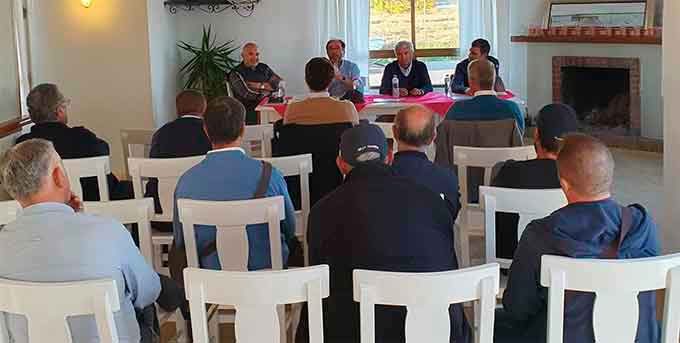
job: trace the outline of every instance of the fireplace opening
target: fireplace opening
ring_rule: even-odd
[[[631,120],[630,70],[621,68],[609,68],[566,66],[562,66],[560,70],[561,78],[561,98],[563,103],[568,104],[574,108],[578,116],[581,131],[586,133],[595,134],[602,133],[625,136],[632,135]]]

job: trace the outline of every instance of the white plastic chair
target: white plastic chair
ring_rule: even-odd
[[[471,259],[469,245],[469,236],[483,236],[484,232],[482,227],[483,223],[482,214],[480,210],[479,204],[468,203],[468,194],[467,171],[468,167],[477,167],[484,168],[484,178],[482,186],[490,184],[491,174],[492,169],[497,163],[511,159],[521,161],[536,158],[535,150],[533,146],[526,146],[502,148],[486,148],[454,146],[454,163],[458,169],[458,178],[461,208],[456,223],[459,229],[455,237],[458,237],[459,257],[461,266],[466,267],[471,265]]]
[[[74,282],[52,283],[46,283],[25,282],[0,279],[0,312],[4,312],[26,316],[28,328],[28,341],[36,342],[70,343],[72,339],[66,320],[68,316],[94,315],[101,343],[117,343],[119,340],[113,313],[120,310],[120,303],[115,281],[110,279]],[[0,342],[4,343],[5,335],[4,320],[0,320]]]
[[[253,156],[252,146],[253,142],[258,142],[261,150],[261,153],[259,157],[264,158],[272,157],[272,148],[271,141],[274,135],[273,128],[273,124],[263,124],[261,125],[246,125],[242,139],[242,147],[249,156]]]
[[[407,343],[426,342],[449,342],[450,328],[449,305],[471,301],[478,301],[479,309],[475,311],[479,328],[477,335],[479,343],[493,343],[493,333],[496,298],[499,288],[499,264],[488,264],[461,270],[433,273],[401,273],[359,270],[353,271],[353,286],[354,301],[360,302],[361,343],[375,343],[375,305],[407,306],[407,310],[405,335]]]
[[[310,343],[323,343],[323,335],[322,298],[329,297],[329,267],[325,265],[318,266],[280,271],[250,272],[232,272],[205,270],[190,268],[185,269],[184,276],[187,298],[190,303],[194,341],[199,343],[208,342],[209,332],[205,307],[206,303],[232,305],[236,308],[235,332],[237,341],[244,343],[280,343],[281,319],[279,315],[281,305],[308,302]]]
[[[310,210],[310,197],[309,174],[313,172],[313,163],[311,154],[306,154],[302,155],[298,155],[282,157],[261,159],[268,162],[274,167],[285,177],[290,176],[300,176],[300,182],[301,210],[295,212],[296,216],[296,236],[300,237],[303,243],[305,261],[305,265],[308,265],[308,248],[306,236],[307,230],[307,223]]]
[[[516,189],[480,186],[480,205],[484,212],[485,243],[486,263],[499,263],[502,268],[509,268],[513,259],[498,258],[496,255],[496,212],[514,213],[519,215],[519,222],[517,228],[517,237],[520,238],[524,230],[529,223],[534,220],[546,217],[556,210],[568,205],[566,197],[561,189]]]
[[[153,135],[155,131],[152,129],[122,129],[120,133],[123,151],[123,156],[125,164],[125,175],[129,178],[128,158],[133,157],[144,158],[148,158],[149,156]]]
[[[281,242],[280,221],[285,219],[284,200],[282,196],[239,201],[207,201],[183,199],[178,199],[178,208],[179,220],[183,225],[186,252],[189,267],[200,268],[195,237],[195,230],[194,225],[209,225],[217,227],[216,243],[219,259],[223,270],[238,271],[247,271],[248,261],[248,246],[246,225],[268,223],[272,269],[277,270],[282,269],[282,249]]]
[[[15,220],[18,215],[22,209],[20,204],[14,200],[4,201],[0,202],[0,226],[5,225]]]
[[[80,180],[81,178],[90,177],[97,177],[99,191],[100,201],[109,201],[110,198],[107,179],[107,175],[111,173],[109,156],[101,156],[99,157],[72,159],[64,159],[63,163],[69,178],[71,189],[80,199],[83,199],[83,192]]]
[[[193,157],[170,159],[130,158],[128,160],[135,198],[140,199],[144,197],[146,181],[150,178],[158,178],[158,194],[163,212],[162,214],[153,214],[152,221],[165,222],[172,222],[174,207],[174,194],[178,179],[189,169],[201,161],[205,156],[197,156]],[[157,231],[152,229],[152,242],[154,249],[154,269],[163,274],[169,275],[169,269],[162,264],[167,260],[167,254],[162,254],[162,247],[172,245],[173,239],[173,234],[169,232],[163,232]]]
[[[680,260],[680,254],[649,258],[621,260],[605,259],[578,259],[546,255],[542,256],[541,271],[541,285],[548,288],[548,318],[547,343],[561,343],[563,339],[563,320],[565,296],[565,290],[596,293],[596,298],[593,309],[593,327],[596,342],[607,343],[633,343],[635,339],[639,318],[638,292],[666,289],[663,329],[661,343],[675,343],[679,342],[680,320]]]
[[[153,254],[152,237],[150,221],[154,213],[154,206],[152,198],[137,199],[103,202],[83,202],[83,209],[85,213],[114,218],[122,224],[137,224],[139,238],[140,250],[149,265],[154,266],[154,257],[159,258]],[[176,326],[176,334],[174,338],[178,342],[184,342],[187,340],[186,331],[186,325],[181,314],[177,311],[173,312],[165,312],[159,309],[158,319],[161,325],[166,322],[173,322]]]

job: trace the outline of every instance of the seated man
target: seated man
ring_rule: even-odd
[[[228,82],[232,90],[234,97],[238,100],[245,106],[247,113],[247,124],[257,124],[257,116],[255,109],[262,99],[278,89],[279,83],[282,79],[267,65],[259,62],[259,57],[258,46],[253,42],[249,42],[244,45],[241,52],[242,62],[229,73],[228,78]]]
[[[454,76],[451,81],[450,90],[455,93],[474,95],[471,92],[468,75],[468,67],[471,62],[479,59],[490,61],[495,66],[496,75],[498,75],[500,63],[495,57],[489,55],[491,48],[490,43],[484,39],[478,39],[472,42],[468,58],[462,61],[457,64]],[[501,80],[497,77],[494,90],[498,92],[504,92],[505,90]]]
[[[177,119],[164,125],[154,133],[150,153],[150,158],[177,158],[204,155],[213,148],[203,129],[203,118],[207,105],[206,100],[202,93],[192,90],[184,90],[176,96]],[[157,214],[163,212],[158,197],[158,181],[154,178],[147,183],[145,197],[153,197]],[[166,223],[154,222],[154,228],[166,232],[172,232],[172,223]]]
[[[106,156],[110,154],[109,145],[103,140],[99,138],[92,132],[82,126],[72,127],[67,126],[68,119],[67,111],[70,101],[64,97],[56,85],[52,84],[40,84],[31,90],[26,100],[30,117],[34,124],[30,132],[19,137],[16,142],[20,143],[29,139],[40,138],[51,141],[60,157],[64,159],[73,159]],[[111,200],[129,199],[133,197],[132,182],[125,181],[121,182],[113,174],[109,174],[107,178]],[[81,180],[84,201],[99,201],[99,190],[96,177],[88,177]]]
[[[399,80],[399,92],[400,96],[420,96],[433,91],[432,85],[427,67],[424,63],[415,59],[415,54],[413,44],[409,41],[401,41],[396,44],[394,51],[397,60],[385,66],[380,89],[380,94],[385,94],[392,95],[392,81],[395,74]]]
[[[333,66],[328,59],[321,57],[312,58],[306,65],[305,70],[305,77],[306,83],[312,93],[303,100],[292,102],[287,107],[284,116],[284,124],[291,124],[314,125],[350,122],[354,124],[358,124],[359,120],[357,111],[354,105],[350,101],[344,100],[338,100],[330,96],[328,92],[329,86],[334,79],[335,73]]]
[[[465,120],[469,121],[478,120],[499,120],[503,119],[514,118],[520,131],[524,133],[524,120],[522,112],[517,104],[508,100],[499,99],[495,91],[493,91],[496,78],[496,72],[493,64],[486,60],[475,60],[470,63],[468,68],[470,88],[474,95],[474,98],[467,100],[454,103],[449,109],[446,115],[446,120]]]
[[[446,205],[438,195],[426,188],[396,175],[385,163],[387,150],[385,137],[381,129],[374,125],[363,123],[344,132],[341,139],[340,154],[337,158],[338,167],[346,177],[344,184],[316,204],[310,213],[308,232],[310,265],[329,264],[331,272],[330,295],[324,307],[325,342],[359,342],[359,305],[352,299],[352,270],[363,269],[402,272],[430,272],[454,270],[458,268],[453,245],[453,220]],[[405,309],[397,307],[381,307],[376,308],[376,342],[404,342]],[[471,331],[464,317],[462,305],[450,306],[451,326],[451,340],[460,343],[470,342]]]
[[[531,222],[523,233],[510,270],[508,284],[503,297],[503,311],[498,314],[496,323],[495,342],[546,342],[546,334],[548,290],[540,285],[541,257],[548,254],[579,258],[639,258],[657,256],[659,251],[655,224],[643,207],[637,204],[623,207],[611,198],[611,188],[613,180],[614,162],[612,155],[604,144],[592,137],[575,134],[565,138],[557,160],[560,184],[568,200],[568,205],[545,218]],[[592,317],[594,294],[590,293],[569,292],[564,303],[564,343],[594,342]],[[656,320],[655,291],[639,293],[639,319],[636,342],[650,343],[659,341],[659,329]]]
[[[32,139],[19,144],[7,151],[0,162],[0,179],[7,192],[18,201],[23,209],[14,222],[8,224],[0,230],[0,277],[13,280],[37,282],[65,282],[110,278],[116,281],[121,309],[113,314],[120,342],[140,343],[140,329],[135,312],[153,304],[161,291],[159,277],[141,255],[125,227],[112,219],[78,213],[80,201],[72,192],[60,158],[50,142],[42,139]],[[73,342],[99,342],[97,327],[93,316],[78,316],[67,319]],[[0,315],[0,320],[6,321],[11,342],[28,342],[26,321],[24,317],[12,314]]]
[[[178,199],[185,199],[223,201],[252,199],[263,171],[263,162],[248,157],[241,147],[241,141],[244,131],[245,110],[241,103],[230,97],[221,97],[213,100],[204,116],[204,127],[213,148],[201,162],[187,171],[178,181],[175,193],[175,204]],[[287,241],[293,238],[295,233],[295,218],[293,206],[287,190],[286,183],[278,170],[273,168],[265,196],[283,196],[285,200],[285,219],[281,223],[282,256],[285,265],[288,254]],[[247,230],[249,249],[248,270],[254,270],[271,267],[270,243],[266,224],[249,226]],[[198,247],[204,247],[216,237],[215,227],[196,226],[196,242]],[[176,204],[173,219],[175,246],[184,246],[183,226],[179,221]],[[216,252],[202,258],[200,262],[202,268],[222,269]]]
[[[500,169],[492,181],[492,186],[509,188],[530,189],[552,189],[560,187],[556,161],[560,146],[560,140],[565,134],[576,132],[578,128],[578,122],[575,111],[569,106],[564,104],[550,104],[541,109],[536,119],[537,126],[533,133],[533,137],[537,158],[532,160],[522,161],[510,161],[499,163]],[[517,228],[519,218],[517,214],[503,213],[497,213],[496,217],[497,253],[498,257],[512,259],[518,241]]]
[[[425,152],[427,148],[434,140],[436,135],[434,114],[424,106],[415,105],[399,111],[395,118],[393,129],[393,133],[398,145],[398,151],[395,155],[392,164],[392,168],[396,174],[408,178],[417,183],[428,188],[440,196],[445,200],[454,221],[460,208],[457,177],[451,169],[436,165],[429,161]]]
[[[341,98],[348,97],[348,93],[354,90],[360,93],[364,93],[364,85],[360,73],[359,67],[354,63],[345,59],[344,58],[346,45],[344,41],[340,39],[332,39],[327,42],[326,47],[327,55],[335,70],[334,78],[328,90],[331,96]]]

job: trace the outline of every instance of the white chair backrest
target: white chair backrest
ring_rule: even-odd
[[[360,302],[361,343],[375,343],[375,305],[407,306],[407,310],[405,338],[407,343],[424,342],[448,342],[450,333],[449,305],[453,304],[479,300],[481,309],[477,312],[479,327],[479,343],[489,343],[493,342],[494,312],[499,285],[499,264],[489,264],[481,266],[453,271],[433,273],[401,273],[360,270],[353,270],[354,301]]]
[[[107,179],[107,175],[111,173],[109,156],[101,156],[99,157],[72,159],[64,159],[63,163],[69,178],[71,189],[76,195],[83,199],[83,190],[80,181],[81,178],[88,177],[97,177],[100,199],[100,201],[107,201],[110,199]]]
[[[129,171],[127,164],[128,158],[133,157],[144,158],[148,158],[149,156],[152,140],[155,130],[151,129],[122,129],[120,133],[123,151],[123,156],[125,164],[125,175],[129,176]]]
[[[237,342],[251,343],[280,342],[280,326],[277,314],[277,305],[293,303],[308,302],[310,343],[323,343],[322,298],[329,297],[329,267],[325,265],[279,271],[232,272],[187,268],[184,272],[186,295],[189,301],[192,315],[193,337],[195,342],[208,342],[208,331],[205,304],[233,305],[236,309],[235,332]]]
[[[183,199],[178,199],[178,206],[179,220],[183,225],[183,229],[187,258],[189,267],[199,268],[199,264],[194,225],[209,225],[217,227],[217,233],[216,242],[219,259],[223,270],[240,271],[247,271],[248,259],[248,245],[246,225],[268,223],[272,268],[276,270],[282,269],[282,252],[280,226],[280,221],[285,219],[284,200],[282,196],[266,198],[238,201],[206,201]]]
[[[21,205],[17,201],[13,200],[4,201],[0,202],[0,225],[5,225],[15,220],[17,216],[21,210]]]
[[[679,341],[680,319],[680,298],[680,254],[649,258],[624,260],[604,259],[581,259],[544,255],[541,264],[541,285],[548,288],[548,320],[547,343],[561,343],[563,339],[563,322],[565,295],[565,290],[596,293],[593,310],[593,326],[596,343],[631,343],[635,341],[639,318],[638,293],[666,288],[666,300],[664,314],[664,327],[662,343],[675,343]]]
[[[502,268],[509,268],[512,261],[511,259],[496,258],[496,212],[514,213],[519,215],[519,221],[517,229],[519,239],[527,225],[534,220],[546,217],[556,210],[567,205],[567,200],[564,192],[560,189],[546,189],[538,190],[516,189],[480,186],[480,204],[484,212],[486,264],[496,262],[500,264]]]
[[[508,147],[502,148],[485,148],[458,146],[454,146],[454,163],[458,169],[458,177],[461,196],[460,197],[463,207],[466,207],[468,199],[467,167],[479,167],[484,168],[484,181],[483,185],[489,185],[491,181],[491,172],[493,167],[498,163],[511,159],[519,161],[536,158],[535,148],[532,146]]]
[[[195,156],[195,157],[164,159],[134,158],[129,158],[128,162],[135,198],[140,199],[144,197],[145,189],[145,181],[149,178],[158,178],[158,194],[163,214],[154,214],[153,221],[171,222],[173,217],[174,203],[174,194],[178,179],[189,169],[204,159],[204,156]]]
[[[150,223],[151,219],[154,214],[154,206],[152,198],[137,199],[103,202],[83,202],[83,209],[85,213],[113,218],[123,224],[137,224],[140,242],[140,251],[149,264],[153,267],[153,249]]]
[[[242,147],[249,156],[253,156],[251,147],[253,142],[260,142],[261,156],[263,158],[267,158],[272,156],[272,148],[271,141],[273,137],[273,124],[264,124],[260,125],[246,125],[242,139]]]
[[[72,339],[66,320],[68,316],[94,315],[101,343],[112,343],[119,342],[113,313],[121,310],[115,280],[99,280],[57,283],[44,283],[24,282],[0,279],[0,312],[6,312],[26,316],[28,328],[28,342],[43,342],[70,343]],[[5,335],[0,331],[0,342]]]

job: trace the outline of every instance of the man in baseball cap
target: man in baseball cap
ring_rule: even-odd
[[[503,163],[502,167],[492,182],[493,186],[509,188],[532,189],[555,189],[560,187],[556,161],[561,145],[561,138],[570,133],[576,132],[578,128],[578,121],[576,113],[573,108],[565,104],[550,104],[541,109],[537,117],[537,125],[533,134],[534,142],[537,158],[532,160],[522,161],[508,161]],[[519,217],[515,214],[499,213],[496,218],[497,226],[497,256],[504,258],[512,258],[518,241],[517,228]]]
[[[358,308],[352,297],[352,270],[359,269],[411,272],[432,272],[458,269],[453,243],[453,219],[445,201],[436,193],[405,178],[399,176],[385,163],[387,155],[386,137],[379,127],[363,122],[342,134],[337,165],[346,178],[342,185],[315,204],[310,213],[308,223],[309,265],[329,264],[331,273],[331,294],[324,307],[324,342],[355,342],[360,340],[359,321],[346,318],[359,318]],[[376,342],[404,342],[405,309],[396,307],[376,309]],[[452,342],[470,343],[471,331],[464,317],[462,305],[452,305],[449,310]],[[302,320],[298,335],[307,335],[306,320]],[[303,337],[298,337],[298,342],[305,341]]]

